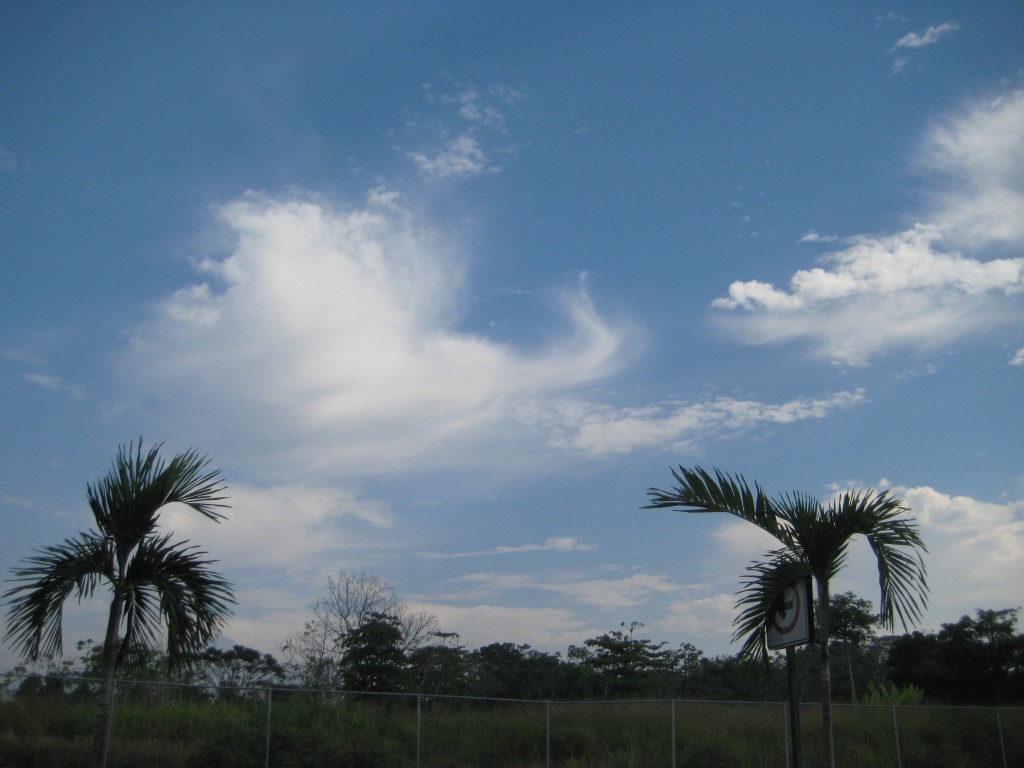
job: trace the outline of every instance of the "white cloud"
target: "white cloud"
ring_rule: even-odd
[[[239,483],[230,483],[228,490],[230,508],[224,511],[228,519],[217,524],[181,505],[170,505],[161,512],[161,528],[174,532],[174,540],[202,541],[202,548],[214,554],[226,571],[237,572],[257,568],[261,573],[285,572],[301,580],[318,578],[321,564],[342,561],[342,553],[348,554],[359,549],[367,538],[394,527],[397,521],[384,502],[364,499],[352,490],[337,486],[295,485],[277,485],[261,488]],[[388,532],[388,537],[394,540],[394,532]]]
[[[439,114],[428,120],[417,119],[410,121],[406,128],[408,139],[417,145],[415,149],[406,149],[404,153],[424,176],[435,178],[470,178],[482,175],[499,173],[503,168],[493,159],[497,155],[507,156],[516,152],[516,146],[508,137],[508,115],[525,97],[524,91],[501,84],[492,84],[482,88],[475,85],[453,84],[454,91],[438,93],[430,84],[426,86],[426,103],[443,108]]]
[[[910,59],[903,57],[899,57],[894,60],[890,70],[891,74],[898,74],[904,71],[910,63]]]
[[[652,594],[672,594],[680,587],[661,574],[636,573],[620,578],[595,578],[588,575],[571,575],[552,573],[539,574],[531,573],[496,573],[482,572],[466,574],[456,579],[456,583],[472,584],[477,594],[495,596],[514,590],[530,590],[556,594],[574,604],[580,604],[603,609],[626,609],[643,602]]]
[[[362,208],[339,208],[316,199],[276,199],[253,195],[223,206],[217,214],[231,242],[228,254],[205,258],[197,267],[204,280],[175,292],[157,306],[153,319],[138,329],[121,365],[128,389],[142,399],[139,407],[158,414],[170,409],[175,427],[187,424],[192,440],[216,454],[224,444],[275,471],[347,474],[385,472],[414,463],[421,467],[482,460],[481,441],[511,439],[520,408],[618,371],[636,351],[635,332],[625,324],[611,326],[598,313],[588,295],[585,276],[557,300],[569,328],[543,348],[528,353],[458,329],[462,299],[463,262],[452,243],[405,211],[395,193],[377,190]]]
[[[0,171],[7,171],[12,172],[17,170],[19,165],[17,155],[10,151],[0,148]]]
[[[575,537],[560,536],[562,537],[549,537],[541,544],[530,544],[511,546],[500,546],[489,549],[466,552],[455,552],[451,553],[433,552],[420,553],[420,557],[431,559],[448,559],[538,552],[549,551],[559,552],[590,551],[596,549],[595,545],[583,543]]]
[[[935,122],[928,131],[917,159],[924,168],[940,175],[934,195],[936,210],[932,218],[938,235],[952,247],[979,248],[991,245],[1020,249],[1024,242],[1024,91],[1018,89],[975,104],[963,114]]]
[[[962,496],[949,495],[929,487],[895,488],[896,493],[905,499],[920,523],[921,533],[931,553],[926,557],[932,598],[931,615],[942,621],[952,621],[977,608],[995,608],[1018,607],[1021,603],[1020,585],[1024,583],[1024,501],[993,503]]]
[[[940,24],[929,27],[922,33],[916,33],[912,32],[905,35],[894,44],[893,49],[908,48],[913,49],[935,44],[945,37],[959,29],[959,25],[951,22]]]
[[[506,129],[506,110],[526,98],[521,90],[502,84],[492,84],[483,89],[469,84],[456,92],[442,95],[439,100],[444,103],[457,106],[459,116],[469,122],[495,128],[503,133]]]
[[[813,342],[815,354],[846,364],[864,365],[871,357],[896,346],[927,348],[947,344],[970,334],[1018,323],[1023,308],[1019,297],[1024,290],[1024,257],[997,253],[986,259],[983,248],[1019,251],[1024,242],[1024,91],[1016,91],[971,107],[966,113],[937,122],[927,133],[919,159],[923,167],[940,175],[931,196],[933,210],[927,221],[893,235],[864,235],[847,239],[847,248],[826,255],[817,267],[796,272],[785,289],[756,280],[732,282],[726,295],[712,302],[712,308],[729,312],[717,318],[743,342],[753,344],[780,343],[803,339]]]
[[[1010,365],[1015,366],[1019,366],[1024,365],[1024,346],[1023,348],[1018,349],[1010,361]]]
[[[25,350],[13,349],[4,349],[0,351],[0,357],[11,360],[32,365],[39,365],[44,362],[41,358],[34,354]]]
[[[435,615],[445,630],[459,632],[461,644],[473,648],[492,642],[527,643],[537,648],[563,652],[568,645],[580,643],[607,630],[623,619],[650,612],[650,605],[658,605],[684,592],[683,587],[662,574],[637,571],[614,577],[606,577],[607,567],[599,566],[595,569],[573,570],[548,569],[542,572],[471,572],[451,579],[449,591],[426,596],[408,595],[412,604]],[[607,622],[592,617],[593,609],[613,617]],[[568,539],[564,544],[555,542],[558,549],[576,542]]]
[[[67,395],[74,399],[84,399],[85,393],[81,387],[69,384],[60,377],[47,374],[24,374],[23,378],[31,383],[53,392]]]
[[[663,619],[658,622],[658,627],[664,631],[683,638],[700,648],[704,639],[721,644],[723,638],[731,638],[735,615],[736,594],[726,592],[710,595],[689,594],[682,598],[670,602]]]
[[[828,243],[838,242],[839,238],[832,236],[824,236],[812,230],[799,238],[797,242],[804,243],[817,243],[821,242]]]
[[[522,420],[551,432],[551,445],[563,449],[567,448],[596,456],[605,456],[627,453],[642,447],[670,446],[676,451],[691,451],[702,441],[724,437],[764,425],[787,424],[810,419],[822,419],[835,410],[850,408],[865,402],[863,390],[834,393],[822,399],[800,399],[777,404],[723,397],[704,402],[616,409],[612,407],[568,399],[536,404],[522,410]]]
[[[421,152],[410,152],[406,154],[413,161],[424,175],[440,178],[453,177],[467,178],[484,174],[500,172],[501,168],[491,162],[472,134],[467,133],[459,136],[449,142],[434,156],[429,156]]]

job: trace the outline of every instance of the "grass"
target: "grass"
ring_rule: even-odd
[[[274,698],[270,710],[269,763],[276,768],[344,766],[384,768],[417,765],[444,768],[490,767],[535,768],[549,764],[576,768],[666,766],[672,765],[673,704],[667,702],[565,703],[505,703],[448,699],[424,699],[418,710],[415,700],[326,699],[293,694]],[[121,697],[116,705],[109,764],[113,768],[144,765],[156,768],[259,768],[268,754],[266,701],[210,702],[159,697]],[[1000,724],[1009,766],[1024,761],[1024,709],[991,709],[896,707],[900,763],[907,768],[922,766],[941,768],[1003,766]],[[676,766],[709,768],[782,767],[787,763],[786,724],[782,704],[752,705],[678,702],[674,706]],[[92,704],[57,696],[0,703],[0,768],[69,768],[87,765],[95,714]],[[887,768],[898,765],[892,707],[835,707],[836,763],[867,768]],[[820,714],[815,706],[802,707],[804,763],[809,767],[821,764]]]

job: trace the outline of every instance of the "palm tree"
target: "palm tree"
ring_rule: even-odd
[[[207,470],[208,459],[191,450],[175,456],[167,465],[158,456],[160,444],[143,453],[141,437],[137,445],[120,446],[111,471],[94,486],[87,484],[87,498],[98,529],[84,532],[55,546],[43,547],[12,570],[14,581],[23,582],[3,595],[10,599],[6,639],[25,659],[36,660],[62,654],[62,610],[72,591],[78,599],[91,598],[98,585],[105,582],[110,591],[110,608],[103,650],[92,765],[105,766],[112,710],[115,671],[125,662],[155,644],[162,626],[166,630],[168,665],[181,665],[216,637],[234,602],[231,585],[207,567],[214,561],[202,559],[205,553],[186,541],[171,543],[171,534],[157,533],[159,511],[169,503],[182,503],[215,522],[221,520],[225,487],[217,470]]]
[[[767,661],[767,621],[780,590],[799,577],[813,576],[816,586],[823,699],[822,708],[825,754],[829,765],[834,767],[829,649],[830,580],[844,567],[852,538],[864,535],[877,561],[880,591],[880,623],[891,629],[897,617],[904,627],[919,620],[927,599],[926,572],[921,553],[927,551],[913,519],[901,517],[908,509],[902,500],[888,496],[888,492],[847,492],[825,505],[806,494],[791,493],[770,499],[756,482],[752,489],[743,478],[715,470],[713,475],[699,467],[688,469],[681,467],[672,473],[678,485],[667,491],[651,487],[648,492],[651,503],[644,508],[677,508],[690,512],[727,512],[758,526],[779,541],[783,547],[767,553],[765,560],[749,567],[740,594],[734,640],[745,640],[739,655]]]

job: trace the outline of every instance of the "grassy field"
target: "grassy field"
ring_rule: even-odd
[[[675,765],[732,768],[787,765],[786,724],[781,704],[732,704],[649,702],[524,704],[439,699],[422,701],[393,699],[329,701],[294,694],[273,699],[269,711],[265,701],[215,702],[138,697],[120,699],[116,708],[109,765],[115,767],[183,768],[190,767],[259,768],[267,758],[274,768],[427,766],[437,768],[574,766],[578,768],[672,766],[674,710]],[[57,696],[0,703],[0,768],[60,768],[87,765],[95,713],[91,704]],[[903,708],[896,708],[900,764],[905,768],[1002,768],[1004,761],[995,709]],[[892,708],[837,707],[835,728],[838,765],[865,768],[898,766]],[[1024,709],[1002,709],[999,713],[1008,766],[1024,766]],[[802,709],[805,766],[820,765],[820,715],[814,706]]]

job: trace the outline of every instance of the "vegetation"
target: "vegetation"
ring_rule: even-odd
[[[975,618],[964,616],[954,623],[943,624],[939,632],[934,634],[917,632],[892,639],[889,645],[886,674],[896,685],[921,687],[934,700],[950,702],[995,705],[1003,703],[1024,701],[1024,635],[1015,632],[1019,609],[977,610]]]
[[[864,645],[872,637],[874,628],[879,622],[879,617],[872,612],[872,605],[870,601],[859,598],[851,592],[831,595],[829,613],[831,637],[841,642],[845,653],[849,677],[851,703],[856,703],[857,697],[853,667],[854,649]]]
[[[142,682],[119,681],[110,757],[111,766],[261,766],[269,748],[272,766],[355,765],[410,765],[419,745],[425,766],[544,766],[549,701],[551,765],[582,766],[654,766],[668,763],[674,710],[677,760],[682,765],[731,766],[779,765],[786,759],[781,701],[785,699],[785,671],[776,653],[766,665],[740,656],[705,657],[686,643],[679,650],[641,636],[642,624],[634,621],[572,647],[565,657],[506,642],[468,651],[449,633],[402,656],[400,671],[387,693],[309,692],[292,688],[302,677],[253,649],[206,649],[168,677],[164,654],[154,652],[120,674]],[[991,709],[944,710],[916,705],[965,702],[891,679],[903,637],[872,637],[848,648],[857,689],[866,692],[858,706],[836,705],[836,760],[852,766],[890,766],[896,763],[893,704],[898,706],[899,747],[904,765],[1001,765],[1000,728],[1011,765],[1024,759],[1024,691],[1018,688],[1020,664],[1005,667],[1001,704],[999,720]],[[0,702],[0,766],[79,766],[88,754],[91,711],[100,647],[85,641],[79,660],[39,668],[33,676],[7,679],[14,698]],[[980,611],[970,624],[1003,628],[989,637],[977,630],[955,633],[965,663],[1002,637],[999,647],[1024,645],[1024,636],[1015,632],[1016,611]],[[816,649],[808,647],[797,654],[805,700],[819,698],[822,684],[815,674]],[[821,763],[825,754],[821,736],[805,733],[803,746],[809,764]],[[375,666],[353,667],[366,677],[364,690],[375,690]],[[395,650],[395,634],[381,632],[382,646]],[[837,694],[846,697],[845,674],[836,679]],[[373,641],[358,650],[374,660]],[[372,629],[355,637],[368,640],[379,635]],[[275,687],[268,706],[266,687]]]
[[[736,639],[745,639],[741,655],[767,660],[767,623],[784,588],[799,578],[813,576],[817,589],[818,637],[821,670],[823,738],[827,765],[835,766],[832,730],[832,702],[830,660],[830,588],[832,579],[844,566],[853,537],[864,536],[876,557],[880,584],[880,623],[891,628],[897,617],[904,626],[919,619],[928,594],[921,552],[926,551],[914,521],[902,516],[908,511],[901,500],[889,497],[886,492],[846,492],[826,505],[803,493],[789,493],[771,499],[756,482],[753,490],[744,479],[716,470],[714,476],[699,467],[688,469],[681,467],[672,473],[678,485],[670,490],[649,489],[650,508],[677,508],[690,512],[726,512],[754,524],[779,541],[783,547],[766,553],[765,560],[749,568],[738,606],[743,609],[737,619]]]
[[[915,706],[920,705],[923,699],[924,691],[911,684],[905,688],[899,688],[895,685],[885,686],[876,686],[873,682],[868,684],[868,690],[863,699],[864,704],[874,706]]]
[[[73,592],[78,600],[91,597],[102,582],[110,589],[110,608],[102,655],[93,756],[93,766],[105,766],[115,671],[128,660],[138,660],[156,640],[161,625],[167,629],[167,664],[177,666],[216,637],[233,601],[230,585],[209,568],[201,550],[156,532],[160,510],[169,503],[184,504],[209,519],[220,521],[224,487],[217,471],[206,471],[208,460],[191,451],[177,455],[166,465],[159,457],[159,444],[143,454],[141,438],[136,446],[120,447],[111,472],[95,486],[87,485],[87,497],[97,527],[57,546],[44,547],[13,570],[14,581],[21,583],[3,595],[10,599],[6,639],[28,660],[62,655],[63,604]]]
[[[785,764],[786,744],[781,706],[641,701],[600,704],[565,704],[547,705],[446,699],[431,700],[368,698],[329,699],[276,692],[269,710],[266,701],[163,696],[139,688],[116,708],[109,763],[114,768],[143,765],[154,768],[246,768],[263,766],[269,749],[269,764],[278,768],[325,766],[408,766],[416,763],[437,768],[480,766],[538,768],[546,764],[549,745],[551,765],[590,768],[613,766],[664,766],[670,764],[674,723],[676,764],[738,768]],[[89,750],[90,705],[58,696],[20,699],[0,705],[0,765],[9,768],[80,766]],[[943,710],[900,707],[898,748],[904,765],[953,766],[1002,764],[998,726],[993,710]],[[837,758],[844,764],[878,768],[898,764],[891,708],[837,706]],[[1001,723],[1009,764],[1018,764],[1024,755],[1024,710],[1001,710]],[[808,764],[821,764],[821,738],[808,737],[805,746]]]

